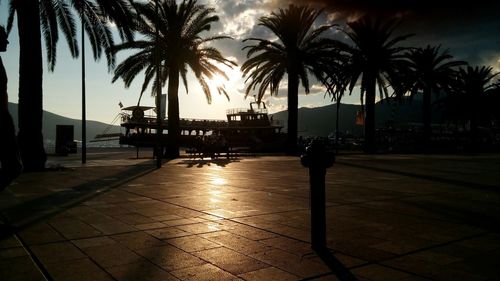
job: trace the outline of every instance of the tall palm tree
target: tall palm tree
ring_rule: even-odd
[[[475,145],[478,131],[478,127],[482,117],[489,114],[485,110],[490,107],[487,103],[489,96],[498,93],[500,85],[499,81],[494,81],[494,79],[500,72],[494,72],[492,67],[486,66],[477,67],[468,66],[465,68],[463,67],[458,70],[456,78],[452,85],[450,95],[444,99],[447,111],[454,117],[470,124],[471,140],[473,145]]]
[[[19,127],[18,140],[25,171],[44,170],[46,155],[43,144],[42,126],[43,112],[43,90],[42,35],[45,41],[49,71],[53,71],[56,64],[56,53],[59,36],[59,30],[62,30],[68,44],[70,52],[73,57],[78,56],[78,47],[76,37],[75,15],[74,10],[83,20],[85,29],[90,39],[95,58],[98,59],[106,49],[113,44],[113,36],[110,28],[109,21],[116,21],[121,36],[129,38],[133,37],[130,27],[132,16],[130,0],[36,0],[10,0],[9,15],[7,27],[10,32],[13,24],[14,16],[17,15],[18,32],[20,48],[19,90],[19,104],[18,121]],[[114,57],[108,52],[107,57],[109,66],[114,65]]]
[[[413,96],[419,93],[423,93],[423,101],[422,120],[424,128],[424,145],[429,143],[432,131],[431,127],[432,111],[432,93],[439,94],[440,91],[447,90],[453,80],[455,72],[455,67],[465,64],[465,62],[452,60],[453,57],[448,53],[448,50],[440,51],[440,46],[432,46],[428,45],[424,48],[415,48],[410,50],[407,54],[410,64],[410,71],[407,76],[410,80],[410,91]]]
[[[309,74],[313,74],[319,80],[325,68],[323,62],[327,60],[333,47],[332,40],[321,36],[334,25],[326,25],[314,29],[313,24],[323,10],[315,10],[309,7],[291,5],[286,9],[281,9],[267,17],[259,18],[259,25],[269,29],[279,40],[271,40],[259,38],[247,38],[244,42],[250,41],[255,43],[243,48],[248,49],[247,59],[242,66],[243,75],[247,76],[246,81],[251,80],[246,89],[246,96],[259,85],[257,98],[260,102],[268,89],[271,95],[277,95],[281,82],[286,72],[288,80],[288,120],[287,151],[292,154],[296,153],[298,109],[298,93],[300,81],[307,95],[310,89]]]
[[[366,16],[355,21],[347,23],[348,28],[344,29],[344,33],[349,37],[354,44],[353,46],[338,41],[341,50],[350,54],[352,61],[352,70],[350,76],[350,83],[349,88],[351,92],[356,85],[361,75],[361,100],[365,100],[366,113],[365,120],[365,152],[372,153],[376,151],[375,140],[375,109],[376,91],[377,85],[379,91],[380,99],[389,97],[388,86],[392,85],[393,90],[398,90],[403,88],[395,84],[401,76],[401,72],[408,67],[405,60],[404,51],[408,49],[397,45],[412,35],[392,36],[399,23],[394,19],[385,21],[380,18],[374,19]]]
[[[218,50],[210,45],[213,41],[231,38],[226,36],[201,37],[202,33],[210,30],[211,24],[216,22],[220,19],[215,15],[213,8],[198,4],[196,0],[184,0],[178,5],[175,0],[163,0],[159,5],[159,19],[156,18],[154,3],[137,3],[135,6],[140,16],[137,23],[137,31],[142,35],[140,40],[131,41],[118,45],[111,50],[115,53],[124,50],[136,49],[140,50],[121,62],[115,70],[113,82],[122,77],[127,88],[139,73],[145,73],[141,96],[147,88],[152,79],[160,80],[162,88],[168,79],[168,122],[169,142],[167,148],[167,156],[172,158],[179,157],[179,139],[180,133],[178,91],[180,75],[187,92],[187,73],[188,67],[192,70],[202,88],[208,103],[211,103],[211,90],[207,81],[216,75],[228,78],[224,72],[220,69],[219,65],[225,65],[230,67],[237,66],[234,62],[225,58]],[[160,51],[159,77],[155,75],[157,70],[155,60],[156,28],[154,23],[158,20],[159,38],[158,42]],[[219,94],[223,94],[230,99],[223,87],[217,87]],[[152,95],[156,95],[156,80],[152,87]]]

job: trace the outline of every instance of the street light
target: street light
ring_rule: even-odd
[[[81,42],[82,56],[82,146],[81,151],[82,149],[82,154],[81,158],[82,164],[86,164],[86,99],[85,76],[85,49],[84,40],[85,36],[84,35],[84,1],[82,0],[81,3],[81,38],[82,44]]]
[[[156,15],[155,32],[155,55],[156,77],[157,75],[156,84],[156,90],[157,88],[156,97],[156,103],[157,125],[157,141],[155,151],[156,149],[156,164],[157,168],[161,168],[162,164],[161,161],[162,155],[161,138],[162,134],[161,105],[161,93],[160,70],[160,61],[159,36],[159,1],[155,0],[155,11]]]

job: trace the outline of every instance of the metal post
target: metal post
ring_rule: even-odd
[[[84,5],[82,0],[81,13],[81,36],[82,44],[81,42],[82,56],[82,146],[81,151],[82,149],[82,154],[81,158],[82,164],[86,164],[86,99],[85,76],[85,57],[84,24]]]
[[[326,205],[325,182],[326,168],[331,167],[335,160],[335,153],[327,152],[323,142],[315,139],[308,147],[305,154],[301,158],[302,165],[309,168],[310,185],[311,229],[311,247],[315,250],[319,250],[326,249]]]
[[[156,164],[157,168],[161,168],[162,165],[161,160],[163,156],[162,154],[161,139],[162,133],[161,107],[161,90],[160,73],[159,40],[159,28],[158,30],[159,22],[159,1],[155,0],[155,11],[156,15],[155,32],[155,53],[156,75],[156,86],[157,90],[156,94],[157,124],[157,143],[155,148],[156,154]]]

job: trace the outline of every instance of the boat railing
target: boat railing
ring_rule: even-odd
[[[214,128],[224,126],[228,123],[224,120],[204,119],[181,119],[179,124],[183,127],[188,127],[209,128]]]
[[[246,108],[232,108],[234,109],[230,109],[226,110],[226,114],[228,115],[245,114],[252,113],[256,113],[267,114],[267,109],[265,108],[250,109]]]
[[[144,123],[148,124],[151,123],[156,122],[156,116],[152,115],[145,115],[139,119],[135,119],[131,114],[123,113],[121,115],[121,122],[124,123]]]

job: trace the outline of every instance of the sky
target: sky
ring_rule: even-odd
[[[295,0],[294,4],[303,4],[325,8],[324,12],[314,25],[319,26],[326,23],[337,22],[343,27],[346,21],[354,20],[365,14],[369,14],[383,17],[398,16],[402,21],[395,34],[416,34],[404,43],[409,46],[441,45],[443,49],[448,49],[456,59],[464,60],[473,65],[488,65],[500,72],[500,5],[495,1],[476,0],[463,3],[458,1],[420,0]],[[230,35],[234,40],[223,40],[215,44],[222,54],[238,63],[238,67],[227,70],[229,81],[214,77],[212,85],[223,83],[230,97],[230,101],[214,91],[212,95],[212,104],[208,105],[200,87],[192,76],[189,77],[189,94],[181,84],[179,89],[180,111],[181,118],[211,119],[225,119],[226,110],[232,108],[247,108],[254,96],[244,97],[245,83],[239,68],[246,58],[242,40],[249,37],[273,38],[269,31],[258,25],[258,19],[282,8],[286,8],[291,1],[285,0],[199,0],[199,2],[214,7],[220,19],[205,36],[217,35]],[[87,119],[110,123],[120,111],[119,102],[126,106],[137,104],[143,77],[137,78],[127,90],[121,80],[111,83],[113,75],[108,69],[104,58],[100,61],[94,61],[87,44],[86,75]],[[57,65],[54,72],[48,72],[44,56],[44,110],[75,119],[81,119],[81,59],[72,59],[67,49],[66,42],[59,40]],[[15,25],[9,36],[10,43],[7,52],[1,54],[9,79],[8,88],[10,102],[17,103],[19,49],[16,29]],[[325,90],[318,82],[312,85],[310,95],[305,95],[302,87],[299,91],[299,107],[316,107],[332,104],[331,98],[325,95]],[[286,78],[280,87],[280,91],[277,97],[266,96],[265,101],[270,113],[286,110]],[[7,1],[3,0],[0,5],[0,24],[5,25],[7,20]],[[355,89],[354,94],[343,99],[343,103],[359,103],[359,90]],[[145,92],[140,105],[154,105],[154,100]],[[118,53],[117,62],[121,62],[130,53]],[[341,32],[331,31],[331,36],[343,36]]]

